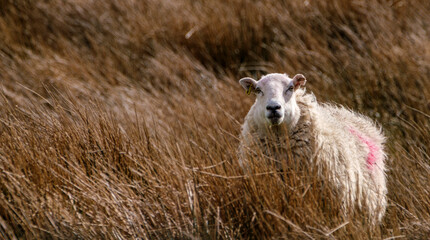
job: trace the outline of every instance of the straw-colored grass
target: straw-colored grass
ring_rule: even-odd
[[[430,232],[430,4],[428,0],[404,1],[268,1],[235,0],[231,1],[155,0],[60,1],[0,0],[0,239],[260,239],[264,238],[299,239],[429,239]],[[383,223],[374,227],[368,226],[364,215],[359,212],[348,218],[341,216],[332,191],[316,178],[310,167],[292,167],[289,172],[278,173],[263,161],[257,161],[251,176],[245,177],[238,163],[237,150],[240,125],[253,100],[243,92],[237,81],[244,76],[258,77],[271,72],[302,73],[308,78],[307,90],[313,92],[319,101],[334,101],[367,115],[381,124],[387,137],[389,205]]]

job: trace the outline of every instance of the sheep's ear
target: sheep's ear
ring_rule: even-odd
[[[295,90],[301,88],[299,87],[303,87],[306,83],[306,79],[303,74],[298,74],[294,76],[293,81],[294,88]]]
[[[246,91],[248,95],[252,92],[254,92],[257,84],[257,81],[252,78],[248,77],[247,77],[240,79],[239,82],[241,85]]]

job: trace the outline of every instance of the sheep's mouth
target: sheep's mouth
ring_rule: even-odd
[[[282,115],[280,115],[280,114],[276,112],[274,112],[270,113],[267,117],[267,118],[272,125],[277,125],[281,123],[282,121]]]

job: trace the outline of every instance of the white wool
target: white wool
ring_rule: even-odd
[[[320,177],[326,177],[328,182],[340,193],[344,213],[346,214],[356,206],[369,212],[369,219],[374,223],[381,220],[384,215],[387,203],[386,195],[387,191],[385,176],[385,159],[384,146],[385,138],[380,129],[369,118],[342,107],[329,104],[319,104],[315,99],[314,95],[305,93],[304,89],[296,89],[290,100],[294,100],[292,121],[285,120],[279,125],[271,126],[263,119],[264,115],[258,113],[257,109],[265,107],[263,101],[257,100],[251,108],[246,117],[242,128],[240,149],[241,159],[241,166],[245,165],[247,155],[258,147],[265,153],[272,153],[273,146],[282,149],[291,149],[291,155],[297,158],[308,159],[318,170]],[[275,157],[280,162],[288,157],[286,152],[279,151]],[[370,168],[367,162],[371,153],[375,162]],[[278,81],[278,78],[272,78],[268,81]],[[271,144],[266,141],[273,141]]]

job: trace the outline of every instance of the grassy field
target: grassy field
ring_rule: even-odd
[[[430,239],[430,0],[403,1],[327,1],[175,0],[117,0],[95,1],[73,0],[0,0],[0,239],[260,239],[269,238],[292,239]],[[238,83],[240,77],[251,76],[257,78],[270,72],[301,73],[307,77],[307,90],[314,93],[320,102],[336,102],[369,116],[381,124],[387,137],[389,205],[383,223],[372,228],[358,213],[348,218],[339,215],[339,209],[328,203],[330,191],[321,189],[315,177],[305,171],[279,176],[272,167],[262,164],[253,167],[253,175],[245,177],[237,161],[238,138],[241,124],[254,99],[247,96]]]

